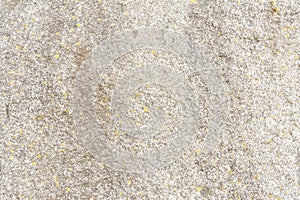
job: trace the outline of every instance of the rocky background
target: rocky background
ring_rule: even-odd
[[[105,0],[91,1],[75,0],[61,1],[5,0],[0,2],[0,160],[0,199],[298,199],[300,195],[300,158],[299,154],[300,122],[300,2],[289,0],[276,1],[216,0],[212,1],[202,0],[185,1],[181,0]],[[95,159],[79,142],[72,115],[72,92],[77,71],[89,52],[102,41],[117,33],[144,27],[158,27],[172,29],[186,34],[211,56],[217,67],[224,86],[227,100],[226,131],[214,151],[204,155],[200,140],[196,140],[192,146],[173,164],[158,171],[155,175],[128,173],[111,169]]]

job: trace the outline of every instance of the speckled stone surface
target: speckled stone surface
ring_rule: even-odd
[[[300,193],[300,113],[300,2],[291,0],[269,1],[217,0],[213,1],[195,0],[186,1],[180,0],[165,1],[161,0],[113,0],[83,1],[79,0],[59,1],[5,0],[0,2],[0,160],[0,199],[299,199]],[[142,173],[132,173],[112,169],[97,159],[80,141],[80,136],[74,124],[74,114],[73,95],[77,74],[90,52],[117,33],[148,27],[173,30],[186,35],[188,39],[199,45],[214,63],[222,84],[227,102],[223,133],[211,151],[207,152],[202,137],[196,137],[193,141],[172,164],[156,170],[154,174]],[[181,60],[159,52],[157,57],[151,58],[151,53],[140,51],[115,60],[117,66],[125,66],[132,61],[167,60],[160,62],[180,66]]]

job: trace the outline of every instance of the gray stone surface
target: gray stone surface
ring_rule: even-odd
[[[141,1],[128,0],[86,1],[77,0],[63,1],[37,1],[5,0],[0,2],[0,157],[0,199],[257,199],[298,199],[300,195],[299,180],[300,100],[300,50],[300,3],[296,1],[262,1],[224,0],[206,1],[202,0],[180,1],[145,0]],[[82,70],[82,63],[88,59],[89,53],[105,41],[122,32],[150,27],[161,29],[170,29],[183,34],[197,45],[214,64],[223,87],[226,100],[226,111],[222,136],[215,139],[215,146],[208,151],[205,145],[205,138],[211,130],[209,112],[215,106],[210,100],[206,81],[201,79],[201,75],[188,70],[192,74],[190,82],[199,84],[194,94],[202,94],[200,104],[206,104],[198,129],[201,134],[196,134],[194,141],[182,151],[180,158],[169,165],[158,169],[153,173],[132,173],[111,168],[97,158],[80,140],[82,133],[75,127],[73,96],[78,71]],[[114,59],[114,66],[119,70],[133,65],[148,64],[154,62],[184,70],[187,66],[181,57],[172,55],[165,51],[138,50]],[[108,135],[114,146],[115,135]],[[130,142],[124,140],[124,144],[131,146]],[[101,114],[101,107],[95,111]]]

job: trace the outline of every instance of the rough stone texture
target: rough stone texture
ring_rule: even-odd
[[[231,199],[297,199],[300,195],[299,176],[300,100],[300,3],[296,1],[260,1],[256,2],[220,0],[210,1],[199,0],[183,1],[175,0],[165,1],[159,0],[59,1],[20,1],[6,0],[0,2],[0,138],[0,178],[0,199]],[[97,161],[79,142],[72,116],[72,94],[76,73],[90,51],[102,41],[121,31],[134,29],[143,27],[156,27],[169,28],[186,34],[210,55],[216,64],[224,86],[227,100],[226,131],[213,151],[203,157],[200,137],[192,144],[174,164],[157,171],[155,175],[129,173],[113,170]]]

